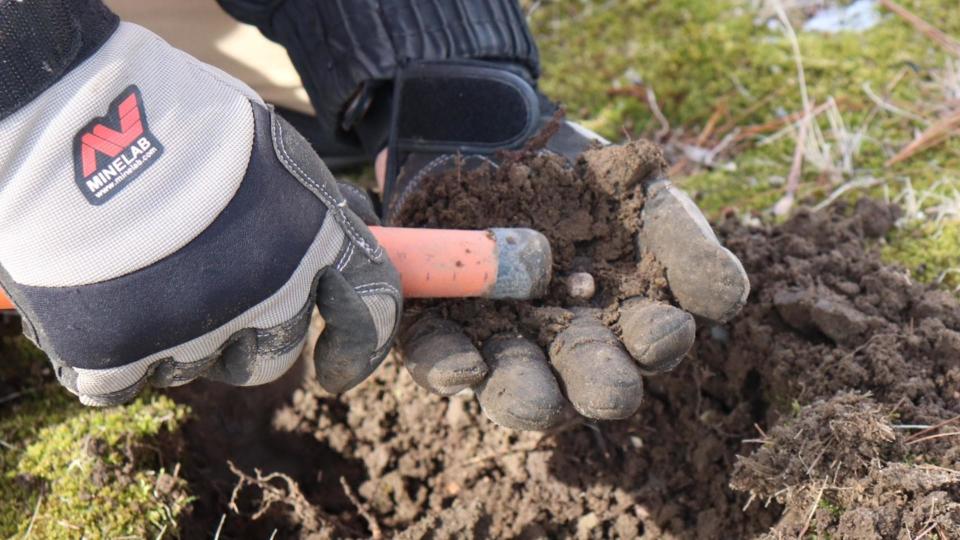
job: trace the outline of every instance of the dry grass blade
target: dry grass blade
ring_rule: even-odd
[[[776,216],[783,216],[788,214],[794,202],[796,192],[799,186],[803,170],[804,156],[806,149],[806,144],[810,122],[809,115],[805,115],[802,121],[801,120],[797,143],[793,160],[786,184],[785,194],[775,206],[773,211]]]
[[[817,509],[818,508],[827,484],[823,483],[820,488],[817,495],[814,500],[809,512],[804,526],[796,538],[799,540],[803,540],[809,528]]]
[[[960,42],[945,33],[916,15],[904,7],[891,0],[879,0],[881,4],[911,25],[918,31],[926,36],[940,45],[950,53],[960,57]]]
[[[802,120],[808,116],[812,118],[818,116],[831,107],[831,103],[827,102],[816,106],[810,111],[809,115],[802,111],[798,111],[777,119],[762,124],[750,125],[743,127],[740,131],[738,139],[743,140],[769,133],[777,132],[786,129],[795,129],[790,125]]]
[[[720,120],[727,115],[728,109],[725,101],[720,101],[715,107],[714,111],[697,138],[695,143],[696,147],[702,147],[707,144],[717,127]],[[671,166],[667,174],[667,178],[673,178],[682,174],[690,164],[691,160],[687,157],[683,157]]]
[[[931,532],[935,529],[937,524],[935,523],[929,526],[920,532],[913,540],[921,540],[924,538]]]
[[[222,514],[213,538],[213,540],[219,540],[225,523],[226,517],[226,513]]]
[[[773,4],[780,22],[783,26],[792,48],[797,70],[798,82],[803,108],[803,114],[801,118],[800,127],[793,163],[788,178],[784,195],[774,207],[774,214],[780,216],[788,214],[794,202],[796,192],[801,178],[808,134],[811,126],[813,106],[808,93],[805,71],[799,41],[780,0],[775,0]]]
[[[735,129],[739,128],[741,123],[757,112],[771,104],[776,98],[781,97],[786,90],[787,86],[783,86],[761,99],[756,101],[722,126],[716,129],[716,137],[722,137]],[[783,125],[780,124],[771,129],[774,130]]]
[[[927,129],[916,139],[905,147],[894,156],[886,162],[886,166],[891,166],[904,161],[923,151],[928,149],[946,140],[956,130],[960,127],[960,110],[956,110],[946,116],[932,125]]]
[[[923,437],[928,434],[938,430],[944,427],[960,420],[960,415],[953,417],[926,428],[908,437],[905,442],[909,443],[912,440],[918,439]]]
[[[859,189],[867,189],[882,184],[884,181],[871,177],[853,180],[845,183],[835,190],[822,201],[813,207],[814,212],[822,211],[832,205],[835,201],[848,192]]]
[[[44,495],[44,491],[45,490],[41,489],[36,502],[35,507],[30,519],[29,524],[23,538],[25,539],[30,538],[35,522],[40,510],[42,503]]]
[[[716,105],[714,111],[695,142],[697,146],[704,146],[713,134],[719,122],[728,112],[726,103],[722,101]]]
[[[920,123],[926,126],[930,123],[923,117],[918,114],[889,102],[882,97],[876,94],[872,89],[869,83],[865,82],[862,86],[863,91],[871,101],[880,108],[892,114],[906,118]]]
[[[656,94],[651,86],[646,86],[646,100],[651,111],[662,127],[655,134],[657,140],[662,140],[670,133],[671,129],[669,121],[662,111],[657,100]]]
[[[660,125],[660,129],[655,133],[654,137],[659,140],[669,135],[672,128],[668,120],[659,105],[656,94],[652,87],[638,82],[636,82],[625,88],[612,88],[607,91],[607,96],[625,96],[633,98],[646,103],[651,112]]]
[[[948,432],[946,433],[941,433],[927,436],[909,441],[906,443],[907,445],[916,444],[937,439],[952,437],[960,435],[960,432]]]

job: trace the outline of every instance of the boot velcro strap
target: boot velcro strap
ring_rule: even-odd
[[[487,154],[504,149],[518,147],[535,134],[538,128],[540,113],[539,98],[531,84],[518,75],[499,66],[479,61],[460,61],[456,62],[433,62],[410,65],[401,71],[395,82],[394,113],[390,135],[391,147],[402,152],[421,152]]]

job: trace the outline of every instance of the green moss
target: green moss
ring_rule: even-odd
[[[817,504],[819,508],[826,510],[836,519],[839,519],[843,512],[843,508],[837,503],[824,496],[825,497],[821,497]]]
[[[794,417],[798,417],[801,411],[802,411],[802,407],[798,400],[795,399],[790,402],[790,411]]]
[[[898,230],[890,243],[883,251],[887,258],[902,263],[916,279],[926,282],[942,283],[952,288],[960,287],[960,233],[960,227],[955,223],[938,226],[932,223],[927,223]]]
[[[639,82],[655,89],[662,110],[673,126],[691,129],[703,126],[721,102],[742,125],[770,120],[801,108],[793,53],[782,31],[757,22],[758,12],[741,0],[679,0],[672,2],[650,2],[646,0],[620,0],[567,1],[546,2],[533,13],[531,22],[541,47],[544,70],[542,85],[547,93],[564,103],[572,116],[588,120],[607,135],[620,139],[624,127],[643,134],[656,127],[645,102],[633,96],[610,96],[610,91]],[[811,99],[822,103],[830,96],[854,106],[868,103],[862,87],[866,83],[879,92],[906,66],[917,66],[921,72],[942,65],[944,55],[930,41],[899,20],[889,15],[882,24],[865,33],[800,33],[801,48]],[[951,0],[903,2],[920,15],[928,15],[947,31],[960,29],[960,16]],[[896,87],[893,98],[907,100],[917,97],[917,89],[908,83]],[[758,100],[769,100],[758,107]]]
[[[46,374],[46,359],[20,339],[5,338],[0,352],[4,360],[4,373],[19,383],[22,394],[7,405],[0,420],[0,513],[0,537],[22,536],[29,527],[34,538],[100,538],[130,535],[155,537],[161,530],[176,531],[176,517],[188,502],[184,481],[158,471],[157,450],[144,451],[159,434],[175,430],[187,413],[185,408],[160,395],[145,395],[127,406],[104,409],[85,408]]]

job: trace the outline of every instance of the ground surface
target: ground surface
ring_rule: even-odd
[[[592,424],[570,423],[548,434],[515,433],[485,420],[471,394],[442,399],[421,391],[393,357],[368,383],[337,400],[308,383],[271,418],[261,413],[259,430],[244,406],[225,414],[209,401],[211,388],[196,387],[187,397],[202,420],[187,422],[187,451],[214,466],[203,478],[223,477],[219,495],[203,494],[206,500],[225,499],[236,481],[221,461],[229,458],[252,476],[254,466],[291,475],[302,495],[280,480],[270,488],[249,484],[239,495],[241,512],[248,517],[272,499],[276,504],[257,522],[231,515],[223,534],[237,538],[278,529],[289,534],[333,536],[370,534],[371,521],[383,533],[412,537],[746,538],[767,533],[770,537],[911,538],[921,530],[945,540],[960,534],[960,447],[951,428],[924,429],[960,415],[960,307],[952,295],[910,281],[900,268],[885,265],[865,246],[891,228],[898,210],[864,199],[853,208],[841,205],[817,214],[803,212],[779,227],[745,227],[731,218],[720,227],[727,244],[745,261],[754,289],[748,308],[727,326],[701,327],[697,344],[688,361],[671,374],[648,379],[646,402],[637,416],[627,421]],[[341,476],[362,499],[367,518],[342,494]],[[214,528],[220,514],[197,512],[191,526]],[[266,391],[246,397],[255,409],[270,401]]]
[[[299,383],[298,372],[272,388],[240,393],[209,385],[142,397],[130,406],[103,411],[84,409],[55,385],[41,355],[14,336],[2,337],[0,354],[0,535],[46,537],[172,536],[238,538],[301,535],[365,536],[379,530],[411,536],[543,536],[683,538],[794,537],[871,538],[960,538],[960,437],[954,424],[938,425],[960,415],[960,336],[952,288],[960,284],[959,138],[949,138],[888,168],[883,164],[914,139],[960,108],[960,59],[888,11],[877,9],[878,23],[864,32],[819,33],[802,28],[833,2],[784,1],[790,23],[798,32],[799,57],[770,4],[732,0],[524,2],[543,49],[546,90],[566,103],[569,113],[614,139],[649,137],[664,145],[674,178],[703,205],[751,273],[752,300],[740,317],[724,327],[702,327],[694,353],[674,374],[648,380],[646,401],[637,417],[626,422],[570,426],[545,436],[510,432],[491,425],[468,396],[443,399],[421,392],[393,358],[369,382],[338,400]],[[867,203],[800,215],[780,226],[760,225],[783,220],[770,214],[794,170],[801,180],[796,197],[816,204],[834,193],[853,201],[862,192],[901,205],[899,218],[883,204]],[[905,0],[902,5],[955,37],[960,35],[960,13],[952,0]],[[811,120],[805,119],[797,59],[804,69]],[[248,477],[230,508],[239,473]],[[287,475],[258,481],[256,470]],[[275,504],[253,520],[263,498]]]

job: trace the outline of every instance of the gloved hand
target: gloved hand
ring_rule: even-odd
[[[409,322],[400,336],[405,365],[417,383],[438,394],[450,395],[470,386],[476,390],[482,409],[490,419],[508,428],[544,431],[562,421],[570,405],[579,414],[592,419],[621,419],[636,413],[642,398],[641,376],[674,369],[693,345],[695,337],[695,316],[712,321],[727,321],[741,309],[749,293],[749,282],[740,261],[720,243],[695,203],[656,172],[644,189],[646,198],[638,241],[642,250],[651,252],[665,268],[671,290],[682,309],[637,296],[620,303],[619,336],[601,322],[595,310],[575,309],[573,321],[544,351],[531,336],[511,334],[495,336],[481,344],[473,343],[458,325],[427,314]],[[426,178],[449,170],[464,173],[472,168],[498,165],[495,150],[520,147],[551,121],[555,108],[534,90],[529,81],[494,64],[468,63],[413,64],[397,79],[394,103],[398,108],[391,134],[390,165],[386,170],[385,211],[388,222],[408,213],[406,206],[415,196]],[[563,122],[545,143],[545,150],[575,160],[585,149],[608,142],[575,124]]]
[[[294,363],[303,347],[312,310],[317,305],[327,324],[316,347],[315,361],[321,385],[339,393],[357,384],[379,365],[392,344],[402,306],[398,275],[359,216],[376,219],[368,201],[345,194],[309,145],[245,85],[175,49],[142,27],[119,23],[96,2],[80,2],[97,11],[13,37],[4,48],[27,57],[20,69],[33,77],[56,76],[16,97],[0,93],[0,283],[23,317],[25,334],[49,355],[61,383],[88,405],[110,405],[128,400],[148,383],[157,386],[181,385],[201,376],[239,386],[263,384],[278,378]],[[16,50],[22,41],[46,31],[65,44],[44,67],[31,65],[31,51]],[[8,4],[5,16],[16,32],[18,17],[34,26],[45,20],[22,12],[39,3]],[[83,28],[81,51],[104,32],[103,43],[78,58],[67,30]],[[70,17],[58,10],[49,16]]]

